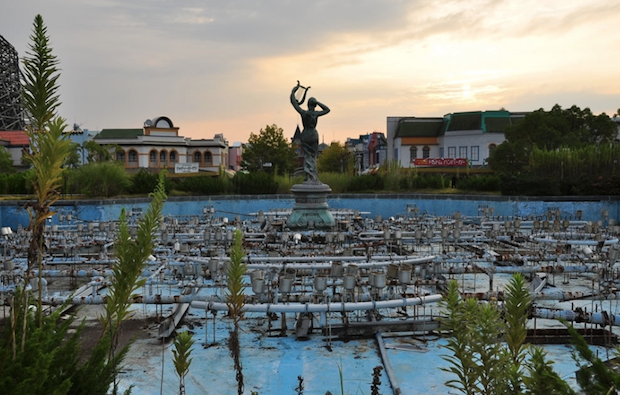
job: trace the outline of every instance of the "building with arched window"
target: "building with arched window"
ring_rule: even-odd
[[[479,111],[475,112],[451,113],[441,117],[432,118],[428,117],[419,118],[413,117],[387,117],[387,128],[388,160],[397,160],[402,167],[414,167],[418,159],[434,158],[441,159],[466,159],[470,166],[481,166],[485,165],[491,151],[505,140],[504,133],[506,127],[522,120],[529,113],[525,112],[512,113],[507,111]]]
[[[147,120],[142,128],[128,129],[104,129],[94,137],[94,141],[101,145],[114,145],[118,147],[115,156],[116,160],[123,162],[127,171],[136,171],[140,169],[147,169],[155,171],[166,169],[173,174],[179,168],[176,164],[197,163],[197,171],[219,174],[220,168],[227,168],[228,160],[228,144],[222,134],[218,134],[212,139],[200,139],[196,140],[179,135],[179,128],[175,126],[168,117],[158,117],[151,120]]]

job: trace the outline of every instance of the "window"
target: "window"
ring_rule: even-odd
[[[425,146],[422,151],[423,155],[423,158],[429,158],[430,156],[430,148],[427,146]]]
[[[116,153],[116,160],[121,162],[125,162],[125,152],[123,151],[119,151],[117,152]]]
[[[207,164],[211,164],[212,162],[212,156],[211,152],[208,151],[204,153],[204,163]]]
[[[132,164],[136,164],[138,161],[138,155],[136,150],[130,150],[128,154],[128,162]]]
[[[165,151],[161,151],[160,154],[160,165],[162,166],[166,166],[167,162],[167,152]]]
[[[478,161],[479,161],[479,147],[477,146],[472,146],[471,149],[471,160],[475,162]]]
[[[155,150],[151,150],[149,154],[149,166],[156,166],[157,164],[157,153]]]
[[[448,147],[448,158],[456,158],[456,147]]]
[[[460,146],[459,149],[459,158],[467,158],[467,147],[465,146]]]
[[[410,162],[414,162],[414,161],[417,157],[417,147],[413,146],[410,149]]]
[[[175,151],[171,151],[169,156],[170,162],[171,163],[176,163],[177,161],[177,152]]]
[[[489,144],[488,148],[489,152],[489,157],[492,152],[497,146],[496,144],[492,143],[493,144]]]
[[[444,147],[440,147],[439,150],[439,157],[442,158],[444,157]]]
[[[200,152],[196,151],[193,155],[193,162],[196,163],[200,163],[201,161],[201,156],[202,156]]]

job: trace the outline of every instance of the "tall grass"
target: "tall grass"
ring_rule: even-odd
[[[400,164],[396,161],[388,161],[380,168],[378,173],[383,179],[383,189],[387,191],[398,191],[401,186],[400,180],[404,175],[406,178],[406,173],[401,170]]]
[[[345,193],[349,191],[349,185],[351,178],[351,176],[345,173],[320,173],[319,178],[323,183],[328,184],[331,188],[333,193]]]
[[[620,146],[613,144],[595,146],[593,145],[577,149],[560,148],[557,150],[545,150],[534,147],[530,155],[530,170],[532,174],[542,177],[556,177],[560,179],[575,179],[580,178],[587,174],[588,177],[599,176],[612,176],[620,174]]]
[[[283,176],[276,175],[275,180],[278,186],[277,191],[278,194],[289,194],[293,185],[303,183],[304,179],[302,175],[296,176],[292,176],[287,174],[281,175]]]

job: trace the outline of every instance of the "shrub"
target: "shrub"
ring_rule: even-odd
[[[225,192],[224,182],[221,178],[204,176],[197,176],[193,177],[186,177],[180,180],[176,188],[181,191],[197,194],[206,195],[217,195]]]
[[[559,180],[551,178],[538,177],[527,173],[513,174],[505,174],[505,173],[500,176],[501,182],[501,191],[502,195],[517,195],[540,196],[557,196],[561,194]]]
[[[499,177],[495,175],[484,175],[480,176],[473,176],[461,178],[458,181],[458,185],[456,186],[459,190],[478,191],[485,191],[490,192],[495,191],[499,191],[501,186],[501,181]]]
[[[80,192],[89,197],[109,197],[118,195],[126,191],[130,185],[130,177],[125,171],[122,165],[112,162],[95,162],[84,165],[75,171],[74,175],[73,185],[79,186]]]
[[[146,195],[152,192],[158,184],[159,180],[159,173],[154,173],[147,170],[143,168],[144,169],[140,169],[138,173],[135,173],[131,179],[131,184],[129,188],[129,192],[135,194],[142,194]],[[166,194],[169,195],[173,187],[172,181],[166,177],[164,180],[164,185]]]
[[[349,185],[349,191],[355,192],[370,191],[380,191],[384,189],[384,178],[380,176],[376,175],[359,175],[361,176],[356,176],[351,179]]]
[[[240,194],[275,194],[278,189],[278,184],[273,175],[265,172],[255,172],[246,174],[238,172],[232,180],[235,189],[235,193]]]
[[[444,176],[437,174],[418,174],[412,178],[412,182],[411,183],[412,189],[443,189],[447,184],[447,180],[444,180]]]
[[[10,174],[6,173],[0,174],[0,194],[7,195],[24,194],[32,192],[32,188],[27,182],[28,172],[23,173],[12,173]]]

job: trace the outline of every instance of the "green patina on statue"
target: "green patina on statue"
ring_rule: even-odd
[[[302,87],[298,81],[296,86],[292,90],[290,97],[291,102],[296,111],[301,115],[303,127],[303,131],[295,135],[293,139],[300,141],[304,157],[304,164],[305,182],[318,183],[317,158],[318,153],[319,137],[316,128],[318,117],[322,116],[330,112],[330,109],[325,105],[319,102],[312,96],[308,101],[308,110],[301,109],[301,105],[304,101],[309,88]],[[295,95],[300,88],[304,90],[302,98],[298,101]],[[320,111],[314,110],[317,106],[321,109]]]

